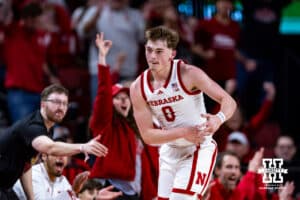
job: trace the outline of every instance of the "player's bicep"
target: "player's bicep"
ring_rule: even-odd
[[[149,109],[148,105],[142,96],[140,91],[141,91],[139,86],[135,82],[130,89],[130,94],[133,107],[133,109],[135,120],[142,135],[145,134],[146,134],[147,130],[153,128],[152,117],[151,111]]]
[[[194,86],[195,84],[195,87],[202,91],[211,98],[217,102],[220,103],[223,98],[223,97],[227,95],[225,91],[213,80],[204,72],[201,69],[197,68],[193,68],[193,69],[189,71],[190,77],[192,77],[193,83]]]

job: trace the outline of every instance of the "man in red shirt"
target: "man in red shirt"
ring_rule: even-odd
[[[21,12],[21,20],[13,23],[5,27],[4,56],[5,64],[6,68],[5,87],[7,90],[7,96],[8,108],[12,123],[19,120],[39,107],[40,101],[40,93],[46,85],[44,79],[46,74],[52,83],[59,82],[50,72],[46,63],[47,47],[51,37],[41,30],[41,17],[43,12],[41,6],[37,3],[29,3],[24,6]]]
[[[241,179],[240,162],[238,156],[233,153],[229,152],[224,152],[220,154],[217,160],[216,164],[215,173],[217,177],[211,184],[211,187],[207,195],[207,199],[212,200],[245,200],[243,199],[252,200],[262,200],[266,199],[266,191],[262,182],[262,176],[257,173],[259,167],[261,166],[264,149],[262,148],[258,151],[257,151],[252,159],[249,163],[248,170],[245,175]]]
[[[239,52],[237,48],[239,40],[240,34],[240,29],[238,23],[232,20],[229,13],[233,10],[232,0],[216,0],[216,13],[214,17],[208,20],[201,20],[195,32],[195,40],[196,44],[192,50],[204,60],[204,69],[211,78],[223,86],[230,93],[234,92],[236,88],[236,62],[237,60],[243,63],[247,70],[254,70],[256,66],[255,61],[246,58]]]

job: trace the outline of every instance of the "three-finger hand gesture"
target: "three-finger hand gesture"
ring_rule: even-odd
[[[102,31],[101,33],[96,35],[96,39],[95,41],[96,45],[99,50],[99,54],[102,56],[106,56],[112,45],[112,41],[110,40],[104,40],[104,34]]]

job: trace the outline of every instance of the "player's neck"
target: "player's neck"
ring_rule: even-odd
[[[172,66],[166,66],[168,67],[163,67],[158,70],[155,70],[151,71],[151,82],[156,85],[156,84],[159,85],[163,85],[168,78],[170,73],[171,67]]]

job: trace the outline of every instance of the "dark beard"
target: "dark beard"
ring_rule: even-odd
[[[49,112],[46,108],[46,115],[48,120],[55,123],[60,123],[63,119],[64,118],[60,119],[54,117],[55,113],[53,113]]]
[[[61,118],[61,120],[56,118],[49,115],[47,115],[48,120],[53,122],[55,123],[59,123],[63,120]]]

